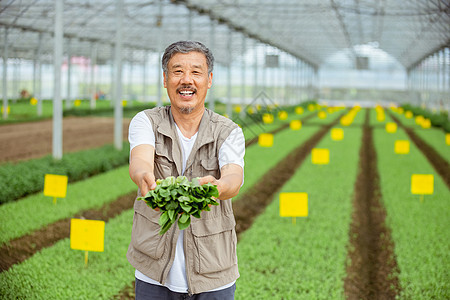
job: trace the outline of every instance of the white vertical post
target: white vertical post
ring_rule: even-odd
[[[123,136],[122,138],[123,131],[122,124],[123,114],[123,110],[121,101],[122,95],[122,55],[123,17],[123,12],[124,0],[116,0],[116,27],[115,44],[114,73],[115,89],[114,102],[115,100],[114,115],[115,120],[114,125],[114,144],[116,149],[121,150],[123,147]]]
[[[257,48],[258,44],[256,40],[255,39],[254,46],[254,84],[253,88],[254,90],[253,95],[254,93],[254,99],[256,99],[258,91],[258,50]]]
[[[61,159],[63,155],[62,141],[63,137],[62,110],[61,87],[61,70],[63,51],[63,14],[64,2],[61,0],[55,0],[55,13],[54,36],[54,88],[53,111],[53,159]]]
[[[210,46],[209,48],[212,53],[214,54],[215,46],[215,38],[216,22],[213,20],[211,20],[210,33],[209,31],[210,37],[209,35]],[[209,90],[209,109],[213,111],[215,110],[215,104],[214,93],[215,89],[214,80],[214,75],[213,77],[213,83],[210,89]]]
[[[7,110],[8,106],[7,85],[7,70],[8,50],[8,29],[9,28],[5,27],[4,32],[4,37],[3,58],[3,85],[2,83],[3,89],[2,95],[3,99],[3,119],[7,119],[8,117],[8,112]]]
[[[91,45],[90,74],[90,109],[95,109],[96,107],[96,78],[95,69],[97,61],[97,43],[93,42],[92,41]]]
[[[72,79],[71,77],[72,73],[71,54],[71,38],[68,39],[67,48],[67,92],[65,104],[66,108],[68,109],[72,107],[71,90],[71,83]]]
[[[232,59],[232,31],[233,30],[229,29],[228,34],[227,48],[228,56],[227,77],[227,98],[226,113],[230,119],[232,116],[232,87],[232,81],[231,83],[232,77],[231,73]]]
[[[38,42],[38,47],[36,55],[37,69],[37,78],[36,82],[37,82],[35,98],[37,99],[37,114],[38,116],[42,116],[42,68],[41,56],[42,52],[42,45],[43,33],[41,32],[39,33]]]
[[[163,106],[162,97],[162,84],[163,86],[162,80],[163,76],[162,63],[161,61],[163,53],[163,43],[162,45],[163,37],[163,27],[161,23],[157,32],[158,36],[157,43],[157,61],[156,65],[158,69],[157,76],[158,76],[157,81],[157,98],[156,105],[159,107]],[[158,2],[159,15],[162,19],[163,11],[162,0]]]
[[[245,57],[246,53],[246,38],[244,34],[242,36],[242,44],[241,65],[241,99],[240,103],[241,107],[240,116],[243,117],[245,116],[245,109],[244,111],[246,96],[246,61]]]
[[[148,54],[147,50],[144,50],[143,55],[143,67],[142,72],[143,70],[142,79],[142,85],[143,83],[142,90],[142,98],[143,102],[147,102],[147,60]]]

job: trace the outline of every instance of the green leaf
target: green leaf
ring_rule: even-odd
[[[173,220],[175,217],[175,210],[168,210],[168,215],[170,220]]]
[[[178,221],[178,225],[181,231],[187,228],[190,224],[190,216],[187,214],[182,214]]]
[[[167,211],[166,211],[162,213],[159,219],[159,225],[162,226],[169,220],[169,216]]]

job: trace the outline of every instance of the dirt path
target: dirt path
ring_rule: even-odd
[[[344,286],[346,297],[351,300],[368,299],[394,299],[399,290],[398,269],[394,253],[394,246],[389,228],[385,225],[386,212],[382,204],[377,165],[377,158],[373,142],[372,129],[369,125],[369,110],[367,110],[365,122],[363,129],[362,145],[360,150],[359,165],[359,171],[354,190],[353,209],[352,221],[349,234],[350,244],[348,256],[351,263],[347,268],[347,276],[344,282]]]
[[[414,130],[408,127],[404,126],[400,120],[389,111],[389,114],[398,125],[405,130],[409,137],[432,165],[436,171],[440,175],[447,186],[450,190],[450,165],[434,148],[430,146],[415,133]]]
[[[25,123],[0,125],[0,163],[8,161],[13,162],[41,157],[47,155],[52,154],[52,120],[44,120],[46,121],[29,122]],[[63,149],[64,153],[100,147],[106,144],[112,144],[114,141],[114,119],[105,117],[66,117],[63,121]],[[128,132],[129,119],[123,119],[123,135],[124,141],[126,141]]]

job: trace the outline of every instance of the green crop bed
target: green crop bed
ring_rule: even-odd
[[[399,130],[395,133],[387,133],[384,129],[378,128],[374,131],[375,144],[377,153],[383,201],[387,212],[387,222],[392,231],[392,235],[395,247],[395,253],[400,272],[399,276],[401,289],[400,299],[450,299],[450,273],[449,269],[450,257],[450,243],[448,238],[450,234],[450,221],[448,217],[450,193],[444,182],[431,166],[423,155],[411,141],[410,146],[410,153],[405,155],[394,154],[394,140],[408,140],[407,135],[403,130]],[[419,195],[411,195],[411,174],[434,174],[434,195],[425,195],[422,202]]]
[[[309,215],[305,218],[297,218],[295,226],[290,218],[283,218],[279,216],[278,194],[262,215],[258,217],[250,229],[242,235],[238,248],[238,255],[241,277],[237,283],[236,299],[344,299],[343,290],[343,280],[345,276],[348,235],[352,209],[352,193],[358,167],[358,155],[361,138],[361,128],[344,128],[344,141],[332,141],[329,134],[318,144],[317,148],[328,148],[330,152],[330,165],[312,165],[310,155],[291,179],[281,188],[281,192],[308,192],[308,203]]]
[[[108,172],[68,185],[66,198],[62,199],[57,199],[57,203],[53,205],[53,199],[40,193],[0,206],[0,244],[21,236],[58,220],[66,218],[86,209],[99,208],[105,203],[115,201],[118,197],[137,189],[129,177],[128,172],[128,166],[124,166]]]
[[[4,299],[110,299],[124,287],[131,284],[134,279],[134,269],[128,262],[125,255],[130,241],[133,214],[133,210],[128,210],[106,223],[104,252],[89,252],[88,264],[85,268],[84,257],[86,252],[70,249],[70,240],[65,238],[53,246],[42,250],[24,262],[0,274],[0,293]]]

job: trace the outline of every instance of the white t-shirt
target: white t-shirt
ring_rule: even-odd
[[[232,131],[224,142],[219,150],[219,167],[222,168],[225,164],[233,163],[244,167],[245,139],[242,130],[238,127]],[[185,293],[188,291],[188,287],[185,268],[185,258],[183,244],[184,233],[182,229],[177,241],[174,262],[169,272],[165,286],[174,292]],[[129,127],[129,133],[130,151],[135,147],[142,144],[148,144],[155,147],[155,138],[152,126],[150,121],[144,112],[139,112],[132,120]],[[182,162],[183,160],[182,173],[184,174],[186,163],[199,132],[190,138],[184,137],[177,125],[176,127],[182,151]],[[135,275],[137,279],[153,284],[160,285],[160,283],[150,278],[136,270]],[[231,286],[236,282],[234,281],[226,285],[210,291],[222,290]]]

